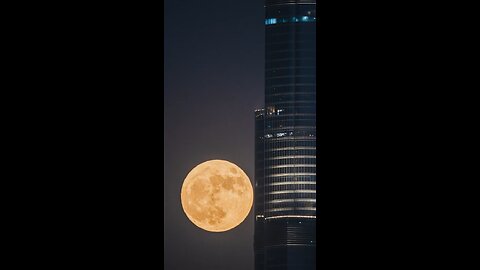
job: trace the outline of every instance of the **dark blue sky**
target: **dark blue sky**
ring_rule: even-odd
[[[180,190],[184,178],[195,165],[210,159],[225,159],[239,165],[253,181],[254,163],[254,109],[263,107],[264,79],[264,5],[263,0],[215,0],[209,1],[187,0],[165,0],[164,58],[164,109],[164,160],[165,164],[164,187],[164,235],[165,269],[170,270],[202,269],[217,270],[253,270],[253,216],[251,212],[245,221],[235,229],[222,233],[212,233],[201,230],[191,223],[184,214],[180,202]]]

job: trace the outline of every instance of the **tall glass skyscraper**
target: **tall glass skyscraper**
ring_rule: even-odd
[[[255,111],[255,232],[254,245],[256,270],[291,269],[299,270],[308,269],[315,269],[316,259],[315,255],[316,245],[316,172],[316,0],[265,0],[266,57],[265,62],[265,107]]]

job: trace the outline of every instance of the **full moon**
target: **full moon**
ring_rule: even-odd
[[[183,183],[181,191],[181,203],[184,211],[189,220],[197,226],[209,232],[223,232],[234,228],[243,222],[251,210],[253,203],[253,189],[250,180],[243,170],[233,163],[223,160],[210,160],[200,164],[191,170],[186,177]]]

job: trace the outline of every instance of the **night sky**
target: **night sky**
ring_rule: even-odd
[[[234,270],[239,269],[246,270],[253,269],[253,210],[244,222],[232,230],[221,233],[213,233],[202,230],[189,221],[183,212],[180,200],[180,192],[183,180],[190,170],[198,164],[211,159],[224,159],[234,163],[241,167],[253,183],[254,169],[254,110],[263,107],[264,81],[264,2],[257,0],[217,0],[209,1],[187,0],[165,0],[164,57],[164,101],[165,105],[164,118],[164,226],[164,247],[165,269],[169,270],[184,269]]]

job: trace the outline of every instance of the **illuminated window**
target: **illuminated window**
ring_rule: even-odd
[[[281,23],[301,22],[314,22],[316,19],[316,17],[306,16],[302,16],[301,19],[297,18],[298,17],[284,18],[269,18],[265,19],[265,25],[271,25]]]
[[[266,25],[276,24],[277,23],[277,19],[275,18],[268,18],[270,19],[266,19],[265,22]]]

